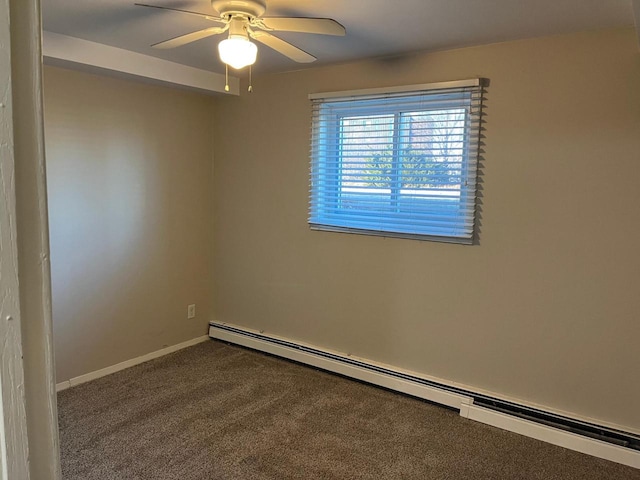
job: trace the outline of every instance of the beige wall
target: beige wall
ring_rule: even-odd
[[[206,326],[210,316],[212,226],[211,222],[212,162],[212,101],[210,97],[164,88],[47,67],[45,71],[45,121],[52,270],[54,334],[58,382],[206,334]],[[197,317],[187,321],[187,304],[197,304]]]
[[[388,60],[368,61],[255,78],[253,94],[215,102],[214,233],[214,319],[379,361],[524,401],[640,431],[638,364],[640,292],[640,56],[633,28],[523,41]],[[490,78],[487,105],[480,245],[466,246],[312,231],[307,226],[310,114],[309,93],[463,79],[478,76]]]

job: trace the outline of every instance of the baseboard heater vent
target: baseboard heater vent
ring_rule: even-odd
[[[460,404],[449,402],[449,398],[455,398],[464,405],[467,401],[474,406],[544,426],[585,437],[633,452],[631,465],[640,469],[640,436],[630,433],[578,420],[522,405],[400,372],[329,352],[225,324],[210,322],[209,337],[239,345],[335,373],[423,398],[455,408],[460,409]],[[387,382],[369,381],[365,375],[353,375],[351,371],[343,372],[348,367],[355,367],[360,372],[367,372],[390,379],[396,379],[404,385],[408,383],[426,388],[431,392],[440,392],[449,396],[443,401],[418,394],[413,394],[410,389],[395,388]],[[624,460],[622,463],[631,464]]]
[[[474,404],[492,410],[508,414],[519,418],[584,436],[634,450],[640,451],[640,437],[634,435],[629,433],[593,424],[580,421],[528,407],[474,394]]]

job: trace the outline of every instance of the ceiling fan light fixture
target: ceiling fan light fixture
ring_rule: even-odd
[[[218,46],[219,54],[221,61],[235,69],[240,69],[255,63],[257,56],[257,46],[249,40],[246,36],[240,35],[230,35],[230,37],[220,42]]]

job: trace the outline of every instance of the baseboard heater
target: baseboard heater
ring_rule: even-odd
[[[551,443],[634,467],[640,469],[640,435],[582,421],[430,380],[316,348],[307,346],[227,324],[210,322],[209,337],[259,351],[403,393],[459,410],[462,416]]]

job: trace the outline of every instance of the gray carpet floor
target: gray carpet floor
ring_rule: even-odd
[[[422,401],[216,341],[210,341],[62,392],[58,395],[63,473],[65,480],[162,479],[192,480],[199,479],[251,480],[276,479],[545,479],[608,479],[640,480],[640,470],[605,461],[461,418],[458,413]]]

